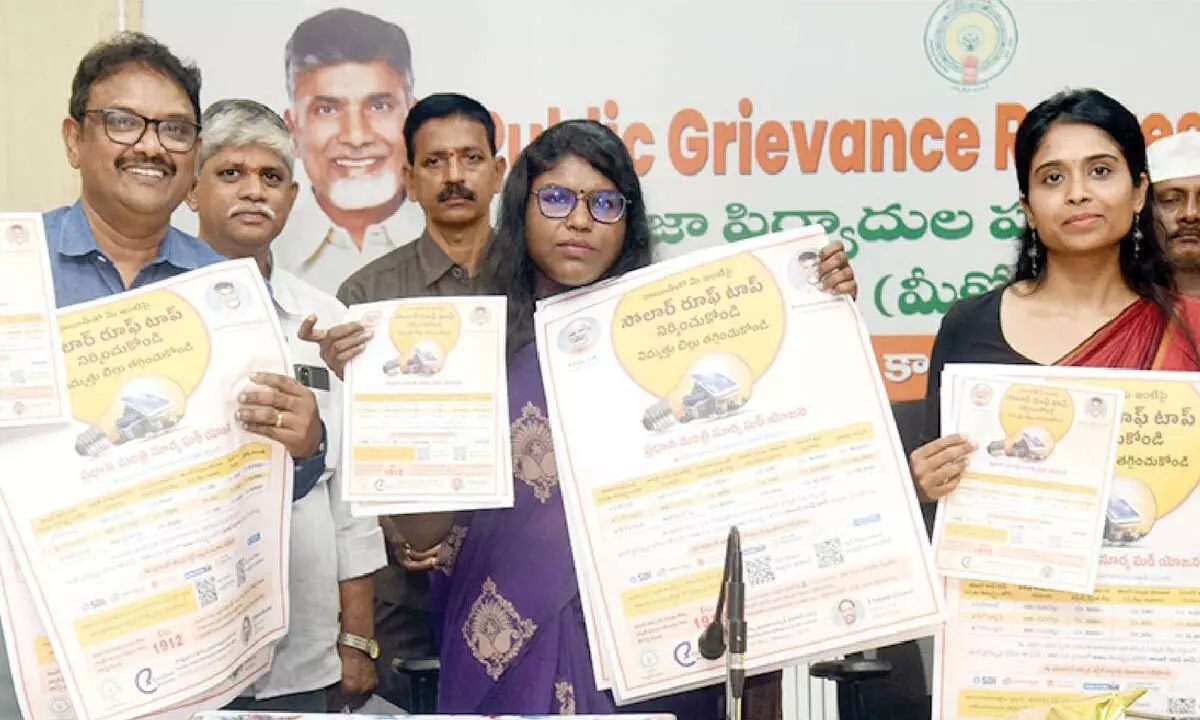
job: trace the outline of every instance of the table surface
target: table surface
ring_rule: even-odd
[[[550,720],[559,716],[526,715],[520,716],[511,715],[497,716],[462,715],[363,715],[335,714],[258,713],[250,712],[227,712],[204,712],[193,716],[193,720],[315,720],[319,718],[337,718],[341,720],[523,720]],[[574,716],[578,720],[603,720],[609,718],[618,718],[622,720],[677,720],[673,715],[588,715]]]

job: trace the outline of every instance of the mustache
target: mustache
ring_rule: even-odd
[[[150,156],[139,154],[134,155],[125,155],[118,157],[115,163],[117,169],[122,170],[130,166],[148,166],[160,168],[167,174],[174,174],[176,171],[176,166],[163,156]]]
[[[270,206],[265,203],[259,202],[241,202],[228,209],[227,217],[231,218],[235,215],[245,213],[257,213],[263,215],[273,222],[276,218],[276,213]]]
[[[455,198],[459,198],[474,202],[476,198],[476,194],[463,183],[448,183],[439,194],[437,197],[437,202],[443,202]]]

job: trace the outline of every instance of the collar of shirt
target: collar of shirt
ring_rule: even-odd
[[[289,279],[291,275],[276,266],[272,258],[271,275],[267,282],[272,297],[277,308],[285,315],[291,317],[299,316],[302,312],[299,301]]]
[[[405,209],[410,201],[406,200],[393,214],[380,223],[368,226],[363,237],[363,247],[379,247],[390,250],[404,244],[407,233],[411,231],[410,227],[406,227]],[[315,261],[325,247],[330,246],[341,249],[359,251],[347,230],[331,223],[326,232],[315,244],[311,251],[302,259],[305,264]],[[328,223],[327,218],[317,205],[322,218]]]
[[[448,273],[452,273],[456,281],[469,282],[469,274],[466,268],[456,264],[426,230],[415,242],[415,248],[418,266],[424,283],[427,287],[431,287],[444,277]]]
[[[82,201],[78,200],[69,210],[64,218],[61,228],[61,232],[48,239],[52,251],[71,257],[85,257],[94,253],[103,254],[98,245],[82,206]],[[160,245],[156,258],[149,265],[165,263],[183,271],[190,271],[213,263],[213,259],[210,253],[201,253],[197,244],[189,240],[188,236],[173,226],[169,226],[166,235]]]

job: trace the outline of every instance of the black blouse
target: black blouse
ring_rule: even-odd
[[[933,345],[928,374],[921,445],[940,437],[940,393],[942,370],[947,363],[976,363],[1030,365],[1038,364],[1012,348],[1003,336],[1000,320],[1001,300],[1005,288],[1001,287],[983,295],[958,301],[947,312],[943,319]]]

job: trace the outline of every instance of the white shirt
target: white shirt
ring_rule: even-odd
[[[257,700],[317,690],[341,681],[341,665],[336,643],[339,632],[339,582],[373,573],[388,563],[382,533],[376,518],[354,518],[347,503],[341,502],[341,474],[336,471],[340,448],[342,385],[331,371],[329,391],[312,387],[327,434],[326,471],[311,492],[293,504],[289,564],[290,623],[288,635],[277,644],[272,669],[253,688]],[[294,364],[324,367],[316,344],[297,339],[298,328],[307,314],[317,314],[320,328],[340,322],[346,310],[335,298],[316,289],[284,270],[274,268],[270,282],[279,318]]]
[[[409,243],[424,232],[424,216],[420,207],[410,200],[403,203],[394,214],[379,224],[368,227],[363,238],[363,246],[360,251],[347,231],[333,224],[310,196],[309,201],[302,207],[298,205],[280,237],[273,242],[272,249],[279,268],[292,273],[295,277],[333,296],[344,280],[364,265],[396,248]]]

